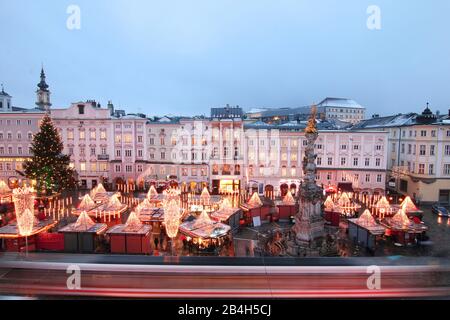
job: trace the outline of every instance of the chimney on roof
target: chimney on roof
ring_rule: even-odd
[[[107,109],[108,108],[110,112],[111,117],[112,116],[114,115],[114,106],[112,102],[113,101],[108,101]]]
[[[450,118],[450,108],[448,111],[448,115]]]

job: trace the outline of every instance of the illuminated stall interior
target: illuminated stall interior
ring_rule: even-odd
[[[231,227],[225,224],[214,220],[210,218],[207,212],[203,210],[199,217],[193,220],[184,222],[179,226],[179,231],[187,237],[187,241],[192,243],[199,251],[206,250],[219,249],[223,245],[225,237],[228,237]]]

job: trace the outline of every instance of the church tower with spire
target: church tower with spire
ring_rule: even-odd
[[[37,96],[37,99],[36,104],[40,110],[49,111],[52,104],[51,105],[50,98],[50,94],[49,87],[46,82],[46,76],[43,68],[43,66],[41,70],[40,81],[37,86],[38,88],[36,92]]]

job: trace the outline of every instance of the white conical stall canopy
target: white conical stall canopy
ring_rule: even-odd
[[[96,206],[95,202],[93,201],[89,194],[86,194],[83,198],[81,202],[78,207],[79,210],[83,210],[88,211],[92,209]]]
[[[86,211],[82,211],[82,212],[75,223],[73,229],[76,231],[86,231],[88,230],[95,225],[95,223],[88,215]]]
[[[371,213],[367,208],[359,218],[358,217],[357,223],[362,226],[367,227],[372,227],[377,226],[377,224]]]
[[[393,225],[401,228],[408,227],[411,223],[410,219],[408,217],[403,209],[400,209],[394,216],[393,218],[392,216],[391,222]]]
[[[334,202],[331,197],[332,196],[328,196],[325,201],[324,204],[326,210],[330,211],[334,209]]]
[[[94,197],[96,196],[94,195],[101,194],[105,194],[106,192],[105,188],[104,187],[102,184],[103,183],[99,183],[96,187],[91,190],[91,196]]]
[[[409,196],[407,196],[400,205],[402,209],[406,212],[413,212],[418,211],[418,209]]]
[[[0,180],[0,194],[7,194],[11,192],[11,190],[6,183],[2,180]]]
[[[221,203],[219,209],[222,210],[227,210],[232,209],[232,205],[229,200],[228,198],[224,198]]]
[[[194,224],[194,227],[200,227],[206,224],[211,224],[212,222],[211,218],[209,216],[205,210],[203,210],[199,217],[196,220]]]
[[[295,204],[295,200],[292,195],[292,193],[288,191],[286,195],[283,200],[283,204],[288,205],[293,205]]]
[[[344,207],[350,205],[351,201],[347,193],[345,192],[343,192],[338,200],[338,205]]]
[[[155,185],[151,185],[149,190],[147,194],[147,199],[151,200],[153,199],[157,199],[158,197],[158,193],[155,187],[153,186]]]
[[[127,231],[133,231],[135,232],[141,229],[143,225],[142,223],[135,212],[131,212],[125,224],[125,226],[124,230]]]
[[[381,208],[386,209],[390,208],[390,206],[389,202],[385,196],[384,196],[376,203],[375,207],[379,209]]]
[[[204,203],[209,203],[210,201],[210,195],[208,189],[205,187],[204,187],[200,196],[201,201]]]
[[[117,194],[114,194],[109,200],[106,207],[107,210],[118,210],[122,208],[123,206],[119,199]]]
[[[143,202],[142,200],[141,204],[140,202],[136,208],[137,211],[139,211],[153,208],[154,206],[146,197]]]
[[[263,204],[257,192],[254,192],[250,200],[249,199],[249,204],[252,206],[262,206]]]

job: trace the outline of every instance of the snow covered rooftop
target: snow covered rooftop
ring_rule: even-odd
[[[335,107],[348,108],[352,108],[365,109],[365,108],[355,101],[351,99],[343,98],[334,98],[328,97],[318,104],[318,107]]]

